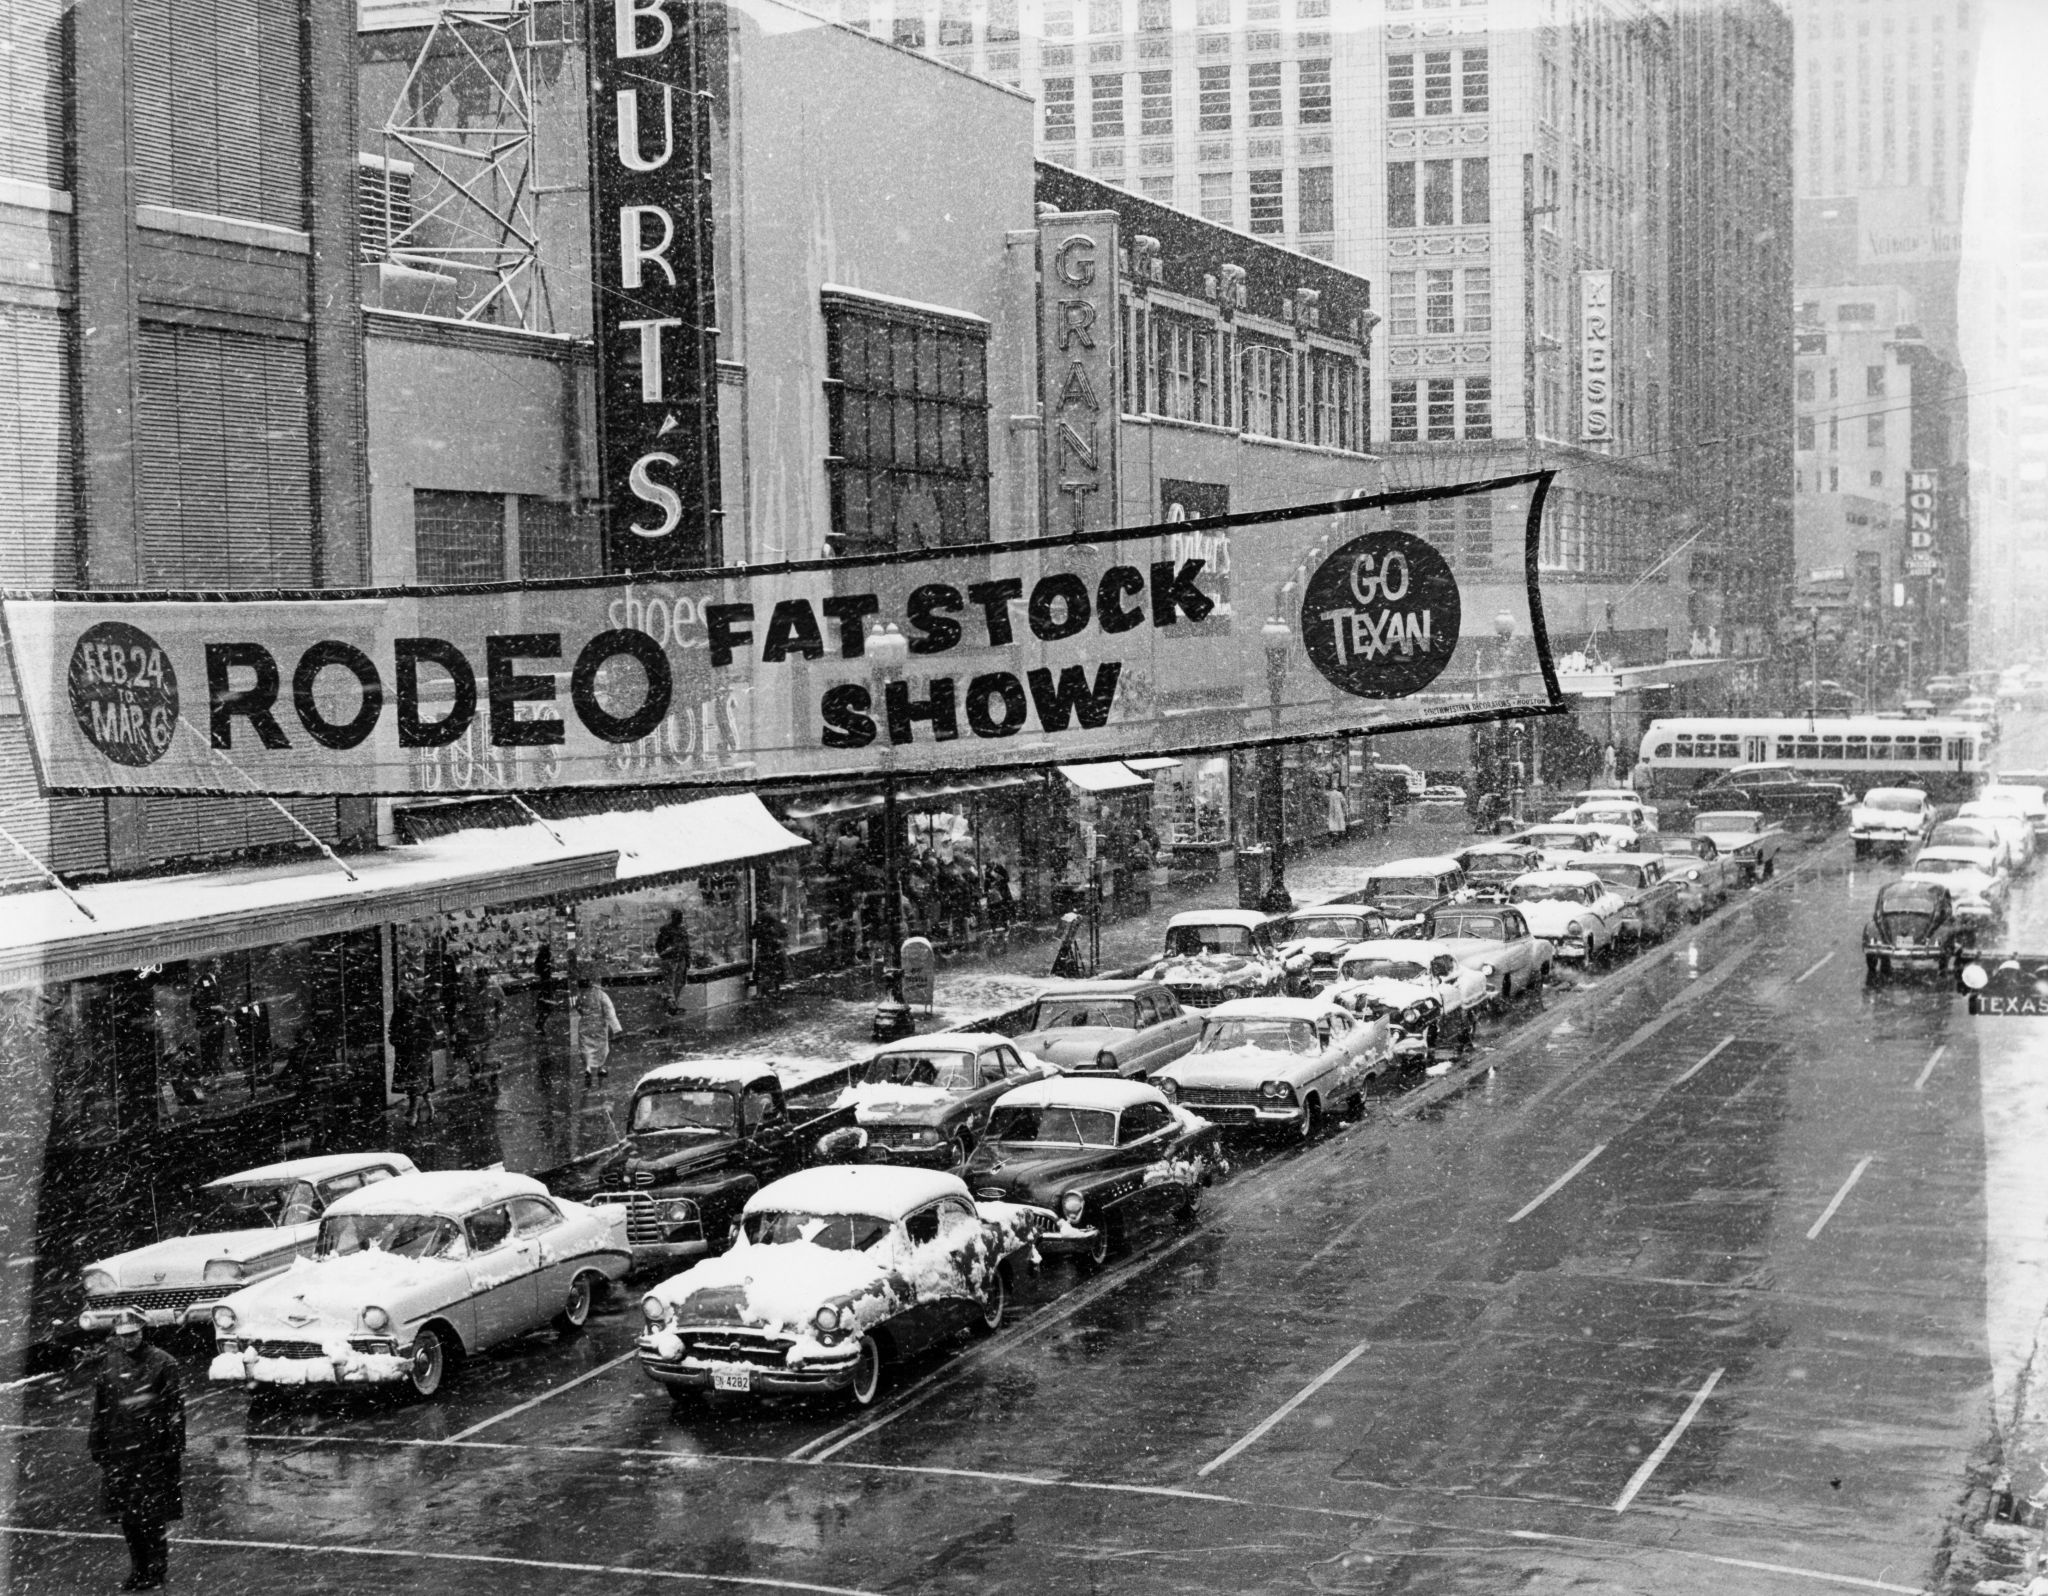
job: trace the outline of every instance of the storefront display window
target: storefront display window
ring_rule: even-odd
[[[1230,837],[1230,760],[1226,757],[1184,760],[1180,765],[1158,771],[1154,776],[1153,827],[1164,845],[1226,845]]]

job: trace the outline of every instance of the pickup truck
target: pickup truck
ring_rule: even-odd
[[[1039,996],[1025,1030],[1014,1039],[1016,1048],[1065,1072],[1113,1074],[1141,1079],[1192,1050],[1201,1037],[1201,1017],[1183,1009],[1171,990],[1160,981],[1102,980],[1071,983]]]
[[[722,1250],[730,1243],[746,1200],[763,1185],[803,1165],[821,1132],[852,1121],[847,1109],[803,1121],[791,1108],[772,1060],[687,1060],[647,1071],[634,1086],[624,1138],[536,1175],[554,1194],[600,1207],[624,1206],[634,1267],[672,1266]]]
[[[1703,811],[1694,818],[1693,835],[1709,837],[1743,883],[1747,884],[1774,876],[1776,859],[1786,840],[1783,831],[1767,822],[1763,813],[1755,809]]]
[[[1677,880],[1666,877],[1661,855],[1633,854],[1596,854],[1573,860],[1573,867],[1599,876],[1623,899],[1622,929],[1624,936],[1640,944],[1663,940],[1675,930],[1685,916],[1685,896]]]

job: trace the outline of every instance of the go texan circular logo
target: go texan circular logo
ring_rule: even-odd
[[[148,766],[162,757],[174,740],[179,721],[179,695],[176,674],[162,647],[147,633],[125,622],[101,622],[84,632],[73,647],[68,674],[69,697],[74,716],[85,737],[112,763],[135,768]]]
[[[1461,621],[1461,598],[1456,577],[1442,554],[1422,537],[1392,528],[1368,532],[1337,547],[1310,577],[1302,602],[1300,621],[1306,653],[1326,680],[1346,694],[1371,699],[1398,699],[1421,691],[1446,668],[1457,645]]]

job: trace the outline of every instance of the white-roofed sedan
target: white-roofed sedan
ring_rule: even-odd
[[[1622,898],[1598,876],[1583,870],[1555,869],[1531,873],[1518,879],[1510,889],[1510,901],[1520,910],[1532,933],[1551,941],[1557,958],[1577,960],[1587,967],[1612,951],[1618,943],[1624,906]]]
[[[877,1399],[886,1365],[964,1329],[989,1334],[1000,1327],[1007,1307],[1006,1260],[1054,1220],[1052,1214],[1001,1203],[978,1206],[958,1177],[943,1172],[887,1165],[842,1165],[803,1170],[765,1186],[748,1200],[734,1248],[657,1284],[642,1301],[645,1330],[638,1343],[642,1369],[681,1407],[707,1392],[796,1395],[846,1392],[862,1407]],[[1094,1083],[1133,1091],[1118,1080]]]
[[[1339,984],[1328,991],[1329,998],[1357,1015],[1384,1016],[1392,1029],[1395,1057],[1428,1065],[1440,1049],[1456,1055],[1468,1049],[1475,1037],[1479,1013],[1493,1001],[1487,975],[1462,963],[1454,949],[1443,943],[1413,939],[1390,939],[1358,943],[1347,951],[1339,967]]]
[[[623,1208],[599,1209],[553,1197],[541,1183],[527,1176],[494,1170],[411,1173],[358,1191],[334,1203],[321,1221],[314,1257],[218,1303],[213,1310],[217,1352],[208,1372],[212,1379],[261,1386],[405,1384],[420,1398],[436,1395],[452,1361],[551,1325],[566,1333],[582,1328],[597,1297],[626,1274],[630,1259]]]
[[[1325,998],[1247,998],[1221,1004],[1207,1014],[1203,1038],[1193,1053],[1157,1072],[1153,1082],[1170,1101],[1186,1105],[1224,1128],[1267,1130],[1313,1139],[1328,1114],[1343,1109],[1362,1113],[1368,1083],[1393,1069],[1393,1030],[1385,1016],[1360,1016]]]

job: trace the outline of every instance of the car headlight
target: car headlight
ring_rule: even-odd
[[[234,1282],[241,1280],[244,1274],[243,1265],[237,1261],[225,1259],[218,1259],[205,1263],[202,1273],[202,1280],[207,1283]]]
[[[1083,1214],[1085,1207],[1085,1200],[1079,1192],[1067,1192],[1060,1200],[1060,1211],[1068,1223],[1077,1225]]]
[[[939,1131],[932,1127],[920,1127],[913,1130],[909,1139],[914,1143],[928,1145],[938,1143],[941,1139]]]
[[[238,1317],[234,1309],[224,1304],[214,1306],[212,1316],[215,1329],[219,1334],[232,1334],[237,1327]]]
[[[670,1315],[669,1304],[657,1294],[649,1293],[643,1300],[641,1306],[643,1317],[649,1327],[656,1327],[666,1323]]]
[[[1289,1083],[1277,1081],[1263,1082],[1260,1088],[1260,1095],[1262,1099],[1279,1102],[1290,1101],[1294,1091]]]
[[[1114,1054],[1104,1049],[1096,1055],[1095,1064],[1098,1069],[1114,1072],[1118,1069],[1118,1063]]]
[[[1155,1079],[1152,1083],[1161,1094],[1170,1102],[1177,1102],[1178,1087],[1174,1080],[1168,1079]]]
[[[1440,1007],[1434,999],[1425,999],[1411,1005],[1403,1011],[1401,1019],[1404,1026],[1411,1027],[1426,1024],[1438,1014]]]
[[[377,1332],[388,1330],[391,1325],[391,1318],[388,1312],[380,1306],[371,1306],[364,1309],[362,1315],[362,1322],[367,1329]]]
[[[842,1315],[851,1318],[851,1312],[831,1304],[826,1304],[818,1308],[813,1319],[813,1324],[820,1338],[836,1338],[842,1331]]]
[[[1583,935],[1584,931],[1583,923],[1577,919],[1572,919],[1568,926],[1568,933],[1572,935]]]
[[[671,1225],[693,1223],[699,1219],[698,1205],[691,1199],[667,1199],[655,1203],[655,1214],[658,1222]]]
[[[88,1296],[108,1295],[118,1290],[118,1283],[111,1272],[103,1269],[91,1268],[84,1271],[82,1277],[83,1292]]]
[[[1481,963],[1480,971],[1484,976],[1491,977],[1497,973],[1496,966],[1490,962]]]

